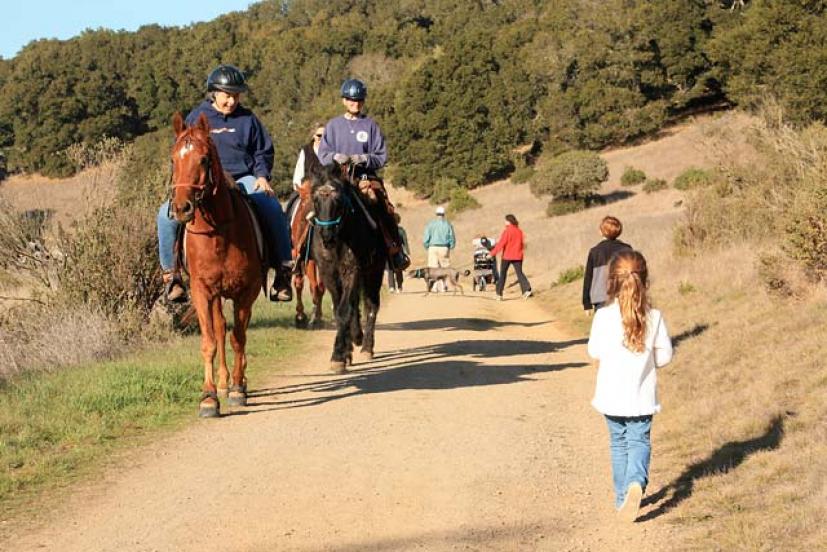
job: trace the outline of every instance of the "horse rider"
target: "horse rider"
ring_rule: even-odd
[[[322,165],[318,157],[318,151],[324,132],[324,125],[321,121],[312,126],[312,137],[310,141],[302,146],[299,152],[292,179],[293,190],[285,205],[285,212],[292,217],[292,209],[299,196],[299,190],[303,182],[313,174],[317,172],[321,172]],[[292,244],[297,247],[300,244]]]
[[[376,221],[380,226],[388,251],[388,258],[394,269],[403,270],[410,265],[410,260],[403,250],[398,225],[394,217],[394,207],[390,202],[382,180],[376,175],[376,171],[384,167],[387,161],[387,153],[384,137],[377,123],[371,118],[361,113],[367,93],[367,86],[359,79],[346,79],[342,85],[340,90],[345,111],[344,115],[331,119],[325,126],[324,135],[319,146],[318,156],[323,165],[330,165],[335,162],[340,165],[351,164],[353,183],[366,195],[374,194],[383,206],[380,220]]]
[[[223,169],[233,177],[252,202],[262,223],[262,231],[266,239],[271,266],[276,272],[276,278],[268,294],[273,301],[290,301],[293,295],[289,284],[291,265],[291,238],[285,216],[269,182],[274,159],[274,145],[266,129],[254,113],[240,104],[241,94],[248,90],[244,75],[239,69],[231,65],[219,65],[209,75],[206,82],[207,98],[188,114],[186,121],[188,126],[195,125],[201,112],[205,114],[209,123],[211,137],[216,147]],[[179,273],[174,250],[180,224],[170,216],[169,200],[158,209],[157,221],[160,259],[167,298],[171,301],[184,301],[187,294]]]

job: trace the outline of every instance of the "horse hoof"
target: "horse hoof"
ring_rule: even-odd
[[[295,324],[296,328],[303,329],[307,328],[308,326],[308,318],[305,316],[298,316],[298,314],[295,318]]]
[[[321,319],[314,319],[311,323],[312,328],[315,329],[322,329],[324,324],[323,320]]]
[[[352,366],[353,364],[353,359],[352,354],[348,354],[345,358],[346,367],[347,366]]]
[[[228,388],[218,388],[217,391],[217,397],[222,398],[226,399],[228,397],[229,393]]]
[[[247,398],[246,393],[234,391],[229,393],[227,404],[233,407],[242,407],[247,406]]]
[[[341,374],[346,373],[346,361],[331,361],[330,365],[331,369],[334,373]]]
[[[372,361],[374,358],[374,353],[371,351],[362,351],[361,353],[363,358],[367,361]]]
[[[214,418],[220,416],[220,408],[218,403],[207,405],[201,405],[199,408],[199,412],[198,414],[199,418]]]

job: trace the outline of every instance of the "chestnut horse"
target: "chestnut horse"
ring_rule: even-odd
[[[322,326],[322,302],[325,289],[319,273],[317,264],[310,254],[310,244],[312,226],[307,217],[312,217],[313,209],[311,193],[312,182],[309,178],[304,180],[298,190],[299,196],[292,208],[295,212],[287,214],[291,217],[291,231],[293,247],[292,255],[297,271],[293,281],[297,303],[296,307],[295,326],[302,328],[307,327],[308,320],[302,300],[302,294],[305,278],[309,285],[313,308],[312,318],[310,323],[314,329]]]
[[[176,139],[171,152],[173,167],[172,176],[171,211],[176,220],[186,225],[185,241],[186,263],[190,278],[192,304],[196,311],[201,333],[201,350],[204,366],[204,380],[199,410],[200,417],[214,417],[220,414],[219,396],[227,397],[230,406],[246,406],[246,331],[251,318],[253,304],[259,295],[263,281],[263,266],[260,258],[251,214],[233,180],[222,169],[216,148],[210,137],[210,130],[206,117],[202,114],[194,126],[187,128],[179,112],[172,117]],[[234,367],[230,385],[225,350],[226,325],[221,303],[224,298],[233,300],[234,324],[230,342],[234,352]],[[218,386],[214,380],[213,364],[218,351]]]

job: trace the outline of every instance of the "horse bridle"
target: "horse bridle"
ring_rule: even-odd
[[[318,226],[323,228],[330,227],[334,227],[342,223],[344,213],[339,215],[336,219],[326,220],[319,219],[317,215],[314,214],[311,220],[314,226]],[[353,210],[352,204],[346,188],[343,188],[342,198],[345,205],[345,211],[348,209]]]
[[[213,180],[211,151],[208,144],[207,149],[207,155],[200,161],[206,165],[206,176],[203,183],[199,184],[185,183],[177,183],[173,182],[174,175],[169,176],[172,183],[170,191],[170,197],[172,197],[176,188],[192,188],[196,190],[194,197],[193,208],[199,208],[207,192],[213,188],[215,184]],[[184,146],[191,145],[194,140],[192,136],[188,134],[184,139]]]

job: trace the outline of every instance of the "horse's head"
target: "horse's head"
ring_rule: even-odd
[[[321,237],[325,247],[330,247],[334,244],[351,201],[348,196],[347,185],[338,175],[336,169],[331,168],[323,173],[313,175],[312,195],[314,214],[312,221]]]
[[[186,126],[180,113],[176,112],[173,118],[173,126],[176,138],[171,153],[173,167],[172,172],[171,210],[176,220],[182,223],[190,222],[194,217],[197,209],[208,195],[216,193],[216,182],[222,172],[215,166],[219,162],[216,150],[210,139],[209,126],[205,115],[201,114],[196,124],[190,128]]]

